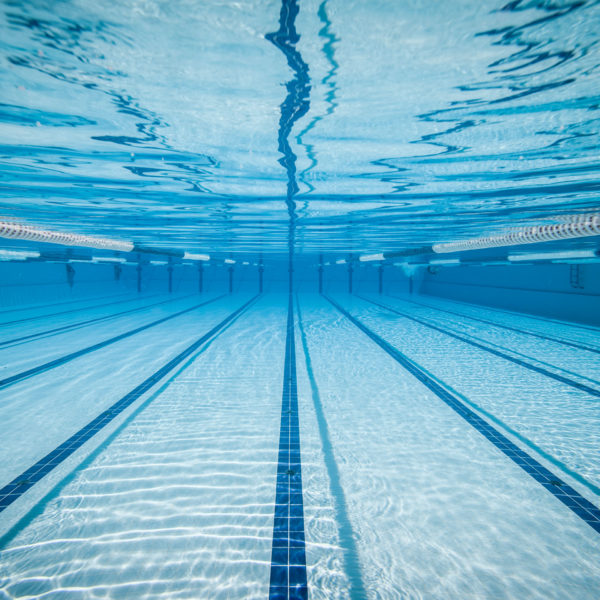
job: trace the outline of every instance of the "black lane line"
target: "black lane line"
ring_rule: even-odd
[[[451,282],[439,280],[433,283],[440,285],[453,285],[473,287],[479,287],[518,291],[533,292],[538,292],[552,294],[575,295],[591,297],[595,297],[600,296],[600,294],[561,290],[550,290],[538,288],[530,288],[506,286],[502,286],[490,284],[471,283],[461,282]]]
[[[294,598],[299,600],[308,598],[303,507],[300,443],[298,411],[295,347],[293,295],[289,293],[284,374],[275,503],[269,595],[269,600],[274,600]]]
[[[10,505],[47,474],[66,459],[96,433],[102,429],[137,399],[145,393],[197,349],[215,335],[224,327],[247,308],[259,297],[256,295],[176,356],[127,394],[74,434],[54,450],[45,456],[2,488],[0,492],[0,512]]]
[[[467,315],[449,310],[417,302],[413,300],[408,300],[390,295],[390,298],[398,300],[437,311],[476,321],[523,334],[554,342],[584,350],[600,354],[600,349],[588,345],[546,335],[539,333],[526,330],[473,316]]]
[[[57,333],[66,331],[104,320],[106,320],[134,312],[154,307],[160,305],[185,299],[196,294],[189,294],[176,298],[172,298],[159,302],[134,308],[104,316],[94,318],[36,333],[0,342],[0,347],[37,338],[51,335]]]
[[[20,311],[35,310],[42,308],[47,308],[55,306],[62,306],[79,302],[99,300],[107,298],[112,298],[124,295],[130,295],[129,291],[113,295],[85,298],[80,298],[47,304],[30,305],[26,307],[14,307],[0,311],[0,315],[3,315],[7,313]]]
[[[226,295],[222,295],[201,303],[150,323],[118,335],[98,343],[53,360],[0,380],[0,390],[17,382],[27,378],[49,370],[82,356],[134,335],[140,332],[194,310],[224,297]]]
[[[538,366],[534,365],[488,346],[424,321],[416,317],[411,316],[398,310],[366,298],[361,299],[408,319],[461,341],[521,366],[551,378],[555,380],[585,392],[596,397],[600,398],[600,390],[586,385]]]
[[[547,317],[543,317],[536,315],[503,309],[481,304],[475,305],[472,303],[442,296],[437,296],[429,294],[425,294],[434,298],[442,298],[443,300],[472,307],[475,306],[482,309],[509,315],[513,317],[517,317],[536,320],[546,323],[552,323],[565,326],[576,329],[581,329],[598,333],[600,333],[600,328],[593,326],[588,326],[578,323],[558,320]]]
[[[362,572],[356,545],[356,539],[348,513],[345,495],[330,436],[327,420],[314,374],[305,331],[302,318],[299,300],[296,295],[296,302],[298,318],[298,324],[312,396],[327,471],[334,503],[340,545],[343,551],[345,570],[350,583],[349,595],[352,600],[362,600],[367,597],[366,589],[362,577]]]
[[[600,533],[600,509],[586,499],[574,489],[493,427],[468,407],[456,396],[429,376],[426,371],[372,331],[333,300],[325,296],[330,303],[364,333],[437,396],[509,458],[597,532]]]
[[[97,308],[119,304],[127,302],[131,302],[140,299],[130,295],[129,297],[121,300],[89,306],[86,306],[59,312],[40,315],[0,323],[0,327],[46,318],[66,314],[70,314],[87,310],[91,310]],[[160,294],[153,294],[150,296],[146,296],[146,298],[155,296]]]

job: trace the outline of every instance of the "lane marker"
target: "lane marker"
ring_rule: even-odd
[[[224,297],[226,295],[222,295],[178,312],[150,323],[118,335],[93,345],[71,353],[67,355],[0,380],[0,390],[20,381],[64,364],[82,356],[90,353],[132,336],[140,332],[165,322],[206,305]]]
[[[42,315],[38,315],[0,323],[0,327],[46,318],[51,317],[94,309],[128,302],[132,302],[140,299],[134,296],[130,296],[126,298],[116,301],[88,306],[81,307],[53,313],[47,313]],[[153,294],[145,298],[156,296],[161,294]]]
[[[580,329],[596,333],[600,333],[600,328],[596,326],[588,325],[556,319],[549,317],[544,317],[536,315],[509,310],[481,304],[474,304],[469,302],[447,297],[430,294],[425,294],[427,296],[456,304],[464,305],[468,307],[475,307],[481,309],[508,315],[512,317],[517,317],[525,319],[536,320],[540,321],[544,323],[549,323],[571,328],[572,329]]]
[[[160,305],[185,299],[196,294],[188,294],[177,298],[170,298],[166,300],[155,303],[134,308],[104,316],[98,317],[75,323],[66,325],[48,330],[4,341],[0,341],[0,347],[2,347],[20,342],[51,335],[97,322],[113,318]]]
[[[451,282],[439,280],[434,282],[434,284],[449,285],[454,285],[470,287],[482,287],[495,289],[530,292],[538,292],[551,294],[574,295],[586,297],[598,297],[600,294],[596,293],[585,293],[573,291],[559,290],[549,290],[541,288],[527,288],[515,286],[502,286],[498,285],[477,283],[457,282]],[[577,325],[575,324],[574,326],[585,328],[587,326]],[[551,319],[543,319],[546,320],[553,320]],[[502,310],[500,309],[494,309],[495,310]]]
[[[126,408],[144,394],[204,343],[214,336],[231,321],[245,310],[260,296],[256,295],[159,369],[131,391],[95,418],[60,445],[10,482],[0,490],[0,513],[40,480],[72,454],[96,433],[106,426]]]
[[[285,359],[280,431],[273,532],[269,595],[269,600],[294,599],[308,599],[305,544],[300,443],[298,409],[295,347],[293,295],[289,291]]]
[[[600,349],[584,344],[558,338],[531,331],[525,330],[500,323],[469,315],[456,312],[422,303],[393,296],[389,296],[389,298],[398,300],[437,311],[476,321],[523,334],[554,342],[584,350],[600,354]]]
[[[520,359],[469,338],[465,337],[442,328],[415,317],[409,315],[398,310],[372,300],[365,298],[361,298],[370,303],[427,327],[454,338],[523,367],[585,392],[596,397],[600,398],[600,390],[576,381]],[[595,381],[584,376],[579,377],[593,381]]]
[[[454,394],[434,380],[426,371],[372,331],[360,321],[326,295],[325,297],[332,305],[377,344],[388,354],[487,439],[505,455],[547,490],[570,510],[600,534],[600,509],[590,502],[579,493],[483,419],[467,406]]]
[[[514,437],[550,462],[555,466],[600,497],[600,487],[587,479],[557,458],[544,450],[531,440],[512,428],[506,423],[479,405],[463,395],[454,390],[454,394],[485,417],[493,422]]]
[[[47,308],[55,306],[62,306],[75,303],[82,302],[106,299],[107,298],[113,298],[125,295],[130,295],[130,292],[120,292],[122,293],[105,296],[92,296],[88,298],[84,297],[80,298],[62,301],[46,304],[47,303],[42,303],[35,305],[22,306],[4,309],[0,311],[0,316],[11,312],[26,311],[32,311],[44,308]]]

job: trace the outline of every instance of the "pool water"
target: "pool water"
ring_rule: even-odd
[[[577,325],[541,324],[525,315],[501,316],[488,309],[429,298],[301,294],[292,297],[297,391],[304,549],[293,548],[288,570],[294,579],[294,554],[304,554],[310,597],[503,598],[595,598],[600,580],[598,522],[556,498],[562,487],[575,491],[575,498],[597,503],[600,477],[595,440],[598,428],[597,400],[575,385],[584,381],[599,396],[598,335]],[[282,432],[282,390],[286,360],[288,296],[274,293],[257,297],[248,307],[54,468],[40,492],[2,538],[3,597],[261,598],[269,596],[273,565],[274,511]],[[252,297],[242,293],[229,295],[33,377],[4,386],[0,425],[5,446],[13,448],[12,461],[2,463],[2,481],[12,480],[78,430]],[[554,493],[483,435],[477,424],[467,420],[340,312],[338,305],[404,356],[509,441],[550,472],[557,483]],[[52,348],[44,337],[3,349],[3,379],[69,351],[91,346],[108,336],[107,325],[95,324],[52,336],[62,340]],[[117,307],[139,308],[134,314],[109,319],[112,336],[197,305],[199,297],[153,298],[131,296]],[[47,320],[36,309],[19,311],[21,334],[35,334]],[[449,335],[458,329],[444,310],[465,313],[460,335],[483,345],[479,349]],[[569,347],[525,333],[503,329],[500,325],[582,343],[587,349]],[[80,320],[106,316],[107,308],[86,308],[71,302]],[[523,361],[519,366],[484,350],[487,346]],[[565,382],[530,371],[541,364]],[[481,326],[474,318],[491,320],[499,325]]]
[[[333,0],[163,1],[5,0],[0,7],[0,177],[0,599],[208,599],[597,600],[600,595],[600,230],[598,146],[600,3],[594,0],[535,1]]]

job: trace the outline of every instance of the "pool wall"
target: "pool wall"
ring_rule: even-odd
[[[420,292],[452,299],[554,318],[598,325],[600,321],[599,301],[600,297],[600,264],[586,264],[546,263],[537,265],[475,266],[440,269],[437,273],[425,272]]]
[[[421,268],[409,278],[401,268],[387,265],[381,271],[376,263],[353,263],[351,276],[353,292],[380,292],[387,294],[422,293],[467,302],[554,318],[600,325],[600,313],[597,309],[600,295],[600,264],[556,264],[441,267],[436,269]],[[130,264],[121,265],[86,263],[32,262],[0,262],[0,305],[7,308],[27,304],[46,303],[90,296],[109,296],[138,290],[138,266]],[[147,294],[168,292],[171,276],[171,291],[177,294],[196,293],[200,291],[200,267],[203,292],[228,293],[231,275],[232,292],[253,292],[259,289],[259,268],[252,263],[229,265],[211,263],[199,265],[156,265],[146,262],[141,266],[140,291]],[[298,257],[294,271],[295,289],[305,292],[319,292],[319,266],[313,257]],[[286,292],[288,287],[288,262],[283,259],[264,260],[263,292]],[[326,293],[345,292],[349,290],[350,276],[348,264],[331,264],[323,267],[322,290]],[[72,270],[72,285],[69,284],[67,263]]]

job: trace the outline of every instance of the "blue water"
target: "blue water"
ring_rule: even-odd
[[[65,322],[106,319],[0,348],[3,367],[1,426],[4,451],[11,454],[0,468],[1,482],[17,482],[10,493],[19,497],[2,512],[1,590],[5,597],[279,598],[273,579],[276,557],[274,540],[290,540],[283,562],[289,565],[291,583],[302,561],[306,587],[292,585],[290,597],[388,598],[595,598],[599,583],[600,471],[597,455],[600,335],[576,325],[540,325],[536,318],[513,316],[426,296],[298,294],[290,312],[286,295],[204,294],[206,305],[163,322],[164,318],[198,304],[198,296],[164,294],[141,298],[134,292],[110,306],[71,301]],[[18,310],[20,334],[40,335],[57,317],[42,317],[47,308]],[[285,403],[290,331],[289,317],[294,329],[296,404]],[[81,349],[81,355],[27,378],[6,383],[6,377]],[[284,536],[277,531],[278,505],[302,516],[302,538],[294,527]],[[294,413],[297,425],[290,427],[301,452],[282,456],[283,422]],[[302,481],[296,500],[279,481],[295,469]],[[95,349],[99,341],[153,323],[146,330]],[[469,315],[458,329],[447,314],[448,309]],[[588,349],[563,346],[557,339],[576,339]],[[543,340],[530,334],[536,330],[556,340]],[[496,322],[492,328],[476,323],[479,318]],[[109,317],[126,307],[137,312]],[[532,371],[543,364],[547,375]]]
[[[0,599],[221,599],[598,600],[600,583],[600,235],[444,255],[432,254],[431,244],[507,233],[515,226],[570,222],[574,215],[599,214],[598,149],[600,1],[385,1],[289,0],[257,2],[126,0],[116,2],[4,0],[0,10],[1,234],[5,222],[132,243],[131,252],[0,237]],[[406,255],[363,263],[358,256],[382,252]]]
[[[94,234],[212,253],[285,252],[292,221],[296,248],[306,252],[392,250],[497,231],[514,221],[536,222],[546,216],[590,210],[598,206],[598,27],[600,9],[597,2],[402,2],[243,2],[169,2],[129,0],[113,4],[84,2],[5,2],[1,13],[2,65],[2,215],[43,226]]]

